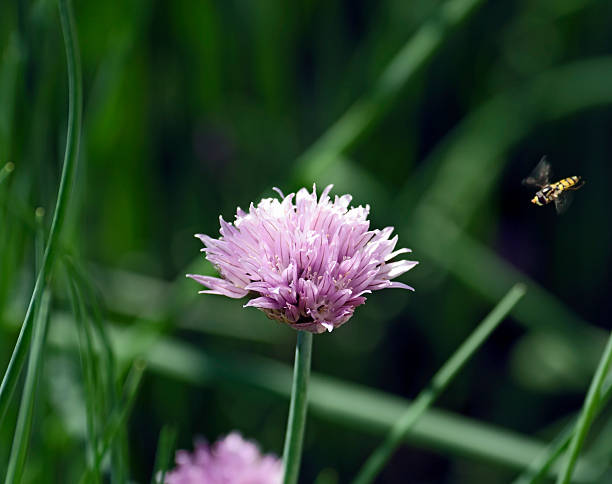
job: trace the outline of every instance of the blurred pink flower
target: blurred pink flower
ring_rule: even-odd
[[[176,468],[169,472],[165,479],[165,484],[280,484],[282,479],[282,464],[280,459],[273,455],[261,455],[258,446],[253,442],[245,440],[239,433],[233,432],[219,440],[211,447],[203,442],[197,442],[193,454],[180,449],[176,454]]]
[[[394,287],[414,290],[408,285],[390,281],[414,267],[418,262],[405,260],[390,262],[395,256],[411,251],[405,248],[394,251],[398,239],[397,235],[390,239],[393,227],[388,227],[381,230],[369,230],[369,205],[349,208],[351,195],[336,196],[332,203],[328,194],[333,186],[328,185],[317,200],[316,186],[310,194],[305,188],[286,196],[276,189],[282,199],[272,198],[262,199],[256,207],[251,203],[248,213],[238,208],[234,223],[228,223],[220,216],[221,236],[218,240],[202,234],[195,235],[207,246],[202,250],[220,273],[221,278],[192,274],[187,275],[208,288],[199,293],[219,294],[233,298],[252,297],[246,305],[260,308],[272,319],[287,323],[296,329],[319,333],[336,328],[345,323],[353,314],[355,307],[365,302],[365,295],[375,290]]]

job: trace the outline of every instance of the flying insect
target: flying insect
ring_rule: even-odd
[[[572,176],[564,178],[554,183],[550,183],[550,179],[552,174],[551,166],[545,155],[536,166],[530,176],[523,180],[523,185],[535,187],[539,189],[531,200],[534,205],[542,206],[553,202],[557,213],[560,214],[566,211],[572,199],[572,192],[582,187],[585,182],[580,176]]]

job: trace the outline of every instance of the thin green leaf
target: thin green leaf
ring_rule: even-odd
[[[29,353],[28,366],[17,423],[12,445],[5,483],[10,484],[21,482],[22,475],[28,449],[37,387],[41,371],[46,336],[50,301],[50,293],[48,289],[43,296],[40,306],[37,311],[36,323],[33,332],[33,338]]]
[[[355,102],[336,123],[331,126],[298,160],[296,179],[302,183],[305,179],[309,183],[319,175],[342,154],[379,119],[391,107],[403,88],[426,64],[441,45],[448,39],[450,31],[465,21],[469,16],[483,1],[479,0],[448,0],[439,6],[430,19],[426,21],[399,51],[386,67],[371,92]]]
[[[165,476],[169,466],[172,455],[176,444],[177,432],[176,428],[165,426],[161,430],[157,448],[155,464],[151,482],[151,484],[165,484]]]
[[[137,395],[137,391],[146,366],[145,361],[139,360],[132,365],[125,382],[122,400],[118,405],[109,418],[99,443],[96,455],[97,461],[96,465],[100,466],[102,460],[105,456],[117,435],[125,426],[130,414]],[[86,469],[79,482],[84,484],[90,481],[92,477],[89,469]]]
[[[69,113],[65,155],[57,201],[41,269],[38,274],[35,285],[21,329],[20,333],[7,368],[0,386],[0,424],[1,424],[16,386],[28,351],[35,310],[38,305],[48,279],[51,274],[68,205],[77,164],[81,127],[82,88],[81,81],[81,72],[77,40],[70,0],[59,0],[59,10],[66,51],[69,88]]]
[[[569,447],[563,471],[558,475],[557,484],[568,484],[571,480],[580,451],[592,422],[595,416],[602,397],[602,385],[612,363],[612,334],[611,332],[606,347],[592,381],[588,392]]]
[[[395,450],[418,420],[435,401],[443,391],[494,330],[503,320],[525,293],[525,287],[520,283],[511,288],[507,294],[471,334],[435,375],[426,389],[422,391],[411,406],[394,425],[384,441],[372,454],[364,464],[354,481],[357,484],[365,484],[373,482]]]
[[[117,401],[117,384],[115,355],[103,320],[99,302],[101,298],[97,293],[85,270],[73,259],[65,256],[65,263],[71,275],[77,282],[91,311],[91,320],[98,339],[102,345],[103,350],[100,356],[102,367],[101,376],[104,381],[102,385],[105,390],[101,392],[104,410],[109,413],[115,408]],[[125,451],[127,447],[127,434],[123,430],[113,442],[111,456],[111,472],[114,482],[124,482],[128,473]]]
[[[521,475],[516,478],[513,484],[534,484],[539,482],[549,474],[558,457],[566,450],[574,434],[574,430],[576,426],[577,419],[573,419],[555,439],[541,452],[534,459]],[[601,398],[597,408],[596,413],[600,413],[612,397],[612,380],[608,380],[604,385]],[[583,474],[582,469],[578,468],[579,472]],[[597,474],[595,474],[592,480],[595,480]]]
[[[79,351],[85,386],[86,417],[87,431],[87,458],[88,466],[92,466],[92,479],[96,482],[100,482],[101,476],[99,462],[96,455],[98,436],[96,421],[104,419],[98,408],[99,394],[95,366],[95,352],[89,329],[85,308],[80,290],[73,280],[69,277],[69,291],[73,308],[74,319],[79,343]]]
[[[41,207],[38,207],[35,211],[35,252],[36,270],[38,273],[41,269],[44,256],[44,249],[45,243],[44,228],[43,223],[45,210]]]
[[[2,57],[2,61],[0,65],[0,159],[5,160],[10,154],[13,141],[13,133],[14,105],[17,98],[16,93],[20,78],[20,71],[23,61],[23,54],[19,34],[16,30],[9,34],[5,50],[0,53]]]

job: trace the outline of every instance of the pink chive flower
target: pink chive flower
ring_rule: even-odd
[[[264,198],[255,206],[251,203],[248,213],[238,208],[234,223],[228,223],[220,216],[220,239],[215,239],[203,234],[196,235],[205,245],[202,251],[219,272],[221,278],[192,274],[186,275],[208,288],[199,293],[218,294],[234,298],[251,297],[245,306],[260,308],[269,318],[286,323],[296,329],[319,333],[341,326],[352,316],[355,308],[366,301],[365,295],[377,290],[388,288],[414,289],[409,286],[392,280],[415,266],[417,262],[408,260],[390,261],[399,255],[411,251],[405,248],[394,250],[398,239],[397,235],[390,239],[393,227],[370,231],[368,218],[369,206],[349,207],[352,197],[346,193],[332,201],[328,195],[333,185],[329,184],[318,199],[315,185],[311,194],[304,187],[295,194],[284,195],[277,188],[280,198]]]
[[[165,479],[165,484],[281,484],[283,470],[281,460],[273,455],[261,455],[259,448],[255,443],[244,439],[238,432],[232,432],[224,438],[220,439],[211,447],[204,442],[197,443],[193,454],[180,449],[176,454],[176,468],[169,472]]]

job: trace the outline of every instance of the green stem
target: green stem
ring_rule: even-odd
[[[353,482],[357,484],[366,484],[374,481],[376,477],[410,429],[433,403],[465,364],[525,293],[525,286],[521,284],[516,284],[472,333],[435,375],[426,389],[422,391],[413,403],[392,428],[386,439],[373,453],[366,462]]]
[[[34,310],[38,305],[48,279],[51,273],[56,256],[58,242],[64,223],[77,163],[81,126],[82,89],[81,80],[81,72],[76,33],[70,0],[59,0],[59,10],[66,52],[69,90],[69,110],[66,146],[60,185],[53,219],[42,263],[20,332],[8,366],[0,386],[0,425],[5,414],[18,381],[28,350],[34,317]]]
[[[612,362],[612,333],[611,333],[603,355],[600,361],[590,386],[576,427],[572,438],[563,470],[558,476],[557,484],[566,484],[570,482],[577,459],[591,424],[596,414],[601,398],[601,391],[603,383]]]
[[[306,419],[308,380],[309,382],[313,333],[299,330],[297,338],[291,399],[283,454],[284,472],[283,484],[297,484],[301,459],[302,447]]]
[[[18,417],[5,483],[10,484],[21,482],[29,442],[34,406],[37,383],[41,372],[42,356],[45,342],[46,328],[48,321],[48,313],[50,298],[50,294],[47,290],[42,299],[40,308],[37,309],[37,322],[34,330],[26,377]]]

